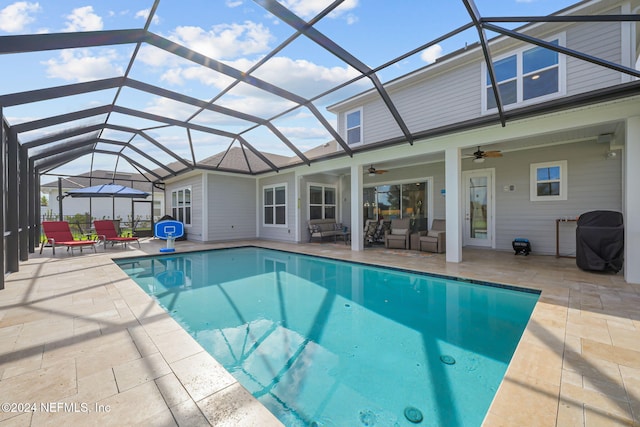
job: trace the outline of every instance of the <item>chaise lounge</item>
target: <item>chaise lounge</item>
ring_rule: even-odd
[[[73,256],[74,254],[73,249],[78,246],[82,252],[82,247],[91,247],[96,252],[95,246],[98,242],[94,240],[75,240],[69,226],[68,222],[64,221],[43,221],[41,225],[46,238],[41,243],[40,253],[41,255],[46,242],[51,245],[54,256],[56,246],[66,246],[68,251],[70,248]]]
[[[111,242],[112,246],[116,243],[122,243],[126,249],[127,243],[132,242],[137,242],[140,248],[140,243],[138,237],[125,237],[119,235],[112,220],[94,220],[94,227],[100,241],[104,241],[105,251],[108,242]]]

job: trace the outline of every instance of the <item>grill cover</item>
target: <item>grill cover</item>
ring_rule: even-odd
[[[576,262],[578,267],[584,270],[619,272],[623,267],[624,244],[624,232],[623,217],[620,212],[599,210],[585,213],[578,218],[576,232]]]

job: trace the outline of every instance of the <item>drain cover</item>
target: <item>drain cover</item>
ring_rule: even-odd
[[[414,407],[410,406],[409,406],[405,408],[404,413],[405,417],[411,422],[416,424],[421,422],[423,420],[423,416],[422,412],[418,409]]]
[[[360,411],[359,418],[361,423],[365,426],[374,426],[376,422],[376,417],[373,411],[369,410],[362,410],[364,411]]]
[[[455,364],[456,363],[455,359],[451,356],[447,355],[442,355],[440,358],[441,361],[446,364],[451,365]]]

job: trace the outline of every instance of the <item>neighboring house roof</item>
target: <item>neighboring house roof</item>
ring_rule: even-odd
[[[231,171],[235,172],[240,171],[248,173],[257,173],[269,171],[271,167],[255,154],[251,151],[240,147],[232,147],[229,150],[217,153],[212,156],[206,158],[199,162],[199,167],[205,166],[223,171]],[[332,140],[302,153],[309,159],[313,159],[322,157],[337,152],[337,142]],[[301,163],[301,159],[296,156],[285,156],[277,154],[265,152],[260,152],[264,157],[278,167],[282,167],[291,165]],[[178,171],[185,167],[181,162],[174,162],[168,165],[170,169]]]
[[[151,183],[147,181],[143,175],[132,173],[125,173],[119,172],[114,175],[112,171],[100,170],[96,170],[92,172],[88,172],[70,177],[62,178],[62,189],[73,189],[90,187],[90,186],[114,182],[112,183],[123,185],[140,190],[149,191],[151,187]],[[47,192],[58,189],[58,180],[53,181],[41,185],[41,191]]]
[[[337,144],[337,140],[332,140],[323,144],[310,149],[310,150],[304,152],[305,156],[310,159],[314,159],[327,156],[333,154],[334,154],[338,151]],[[299,159],[295,158],[291,158],[290,164],[294,163],[293,161]]]

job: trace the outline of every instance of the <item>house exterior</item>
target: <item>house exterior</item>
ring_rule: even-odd
[[[85,173],[74,176],[61,178],[62,194],[62,210],[65,218],[78,214],[82,215],[87,214],[92,218],[99,219],[120,219],[125,224],[131,223],[132,208],[134,217],[149,224],[152,213],[152,197],[143,198],[112,198],[106,197],[94,198],[74,198],[65,195],[67,191],[109,183],[113,183],[144,191],[153,194],[153,212],[154,220],[158,220],[164,213],[164,192],[156,188],[141,175],[121,172],[114,174],[113,171],[97,170]],[[49,205],[41,208],[41,215],[43,219],[58,219],[60,207],[58,199],[59,191],[58,179],[40,185],[41,193],[47,196]],[[90,224],[85,224],[81,226],[89,228]]]
[[[434,218],[447,218],[447,262],[462,262],[462,247],[469,246],[507,251],[515,237],[529,238],[535,254],[575,255],[575,218],[592,209],[622,211],[625,219],[625,260],[640,259],[640,200],[636,186],[640,176],[640,85],[634,75],[606,65],[615,63],[634,71],[638,62],[640,33],[637,22],[558,22],[532,23],[518,31],[564,49],[566,54],[510,37],[497,37],[490,42],[495,78],[507,120],[506,127],[499,123],[495,96],[481,46],[469,46],[419,70],[384,85],[405,123],[399,123],[375,89],[334,104],[329,110],[336,115],[338,132],[355,152],[352,157],[345,155],[335,141],[311,151],[314,155],[327,157],[308,165],[292,164],[290,159],[271,157],[281,171],[243,175],[198,170],[166,181],[166,212],[182,213],[190,240],[207,241],[254,238],[303,243],[308,239],[307,219],[331,216],[351,229],[353,250],[363,250],[363,225],[367,218],[411,216],[423,220],[426,228]],[[640,11],[640,1],[603,1],[583,1],[556,14],[584,16],[633,15]],[[640,284],[640,266],[625,262],[625,279]],[[402,124],[419,137],[407,142]],[[573,51],[586,52],[588,57],[571,56]],[[247,163],[260,161],[246,152]],[[385,173],[368,173],[370,166]]]

